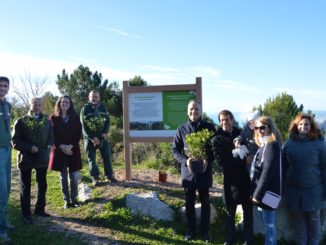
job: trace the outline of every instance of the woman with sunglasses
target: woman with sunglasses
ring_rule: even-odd
[[[326,146],[320,131],[311,115],[303,114],[299,114],[291,123],[289,130],[289,138],[285,143],[283,147],[283,161],[285,168],[285,190],[284,194],[286,207],[290,210],[294,217],[295,235],[296,244],[300,245],[307,244],[312,245],[319,244],[321,228],[320,225],[320,211],[323,207],[323,203],[326,199]]]
[[[277,244],[275,218],[275,209],[263,204],[262,200],[267,191],[273,192],[281,196],[281,165],[280,167],[282,138],[278,129],[273,121],[270,117],[262,116],[256,120],[254,129],[255,131],[255,141],[259,148],[254,158],[251,172],[252,186],[253,190],[252,195],[252,201],[254,205],[258,206],[258,210],[261,214],[262,219],[265,229],[265,245],[273,245]]]

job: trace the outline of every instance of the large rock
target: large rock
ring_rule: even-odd
[[[210,205],[210,224],[214,224],[216,222],[217,216],[217,212],[215,208],[211,203]],[[201,205],[202,204],[198,203],[196,205],[195,203],[196,220],[196,221],[199,225],[200,222],[201,212]],[[186,223],[186,218],[185,207],[183,207],[181,209],[182,218]]]
[[[133,213],[140,215],[150,216],[157,220],[163,220],[172,221],[174,217],[174,210],[169,206],[163,202],[159,200],[156,193],[154,192],[150,192],[148,193],[136,193],[128,194],[126,197],[126,206],[131,209]]]

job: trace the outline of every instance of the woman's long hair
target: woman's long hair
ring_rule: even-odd
[[[265,116],[261,116],[255,121],[258,122],[258,121],[260,122],[264,125],[268,126],[268,127],[270,131],[270,136],[272,137],[269,137],[268,142],[277,141],[278,141],[281,146],[283,142],[282,137],[279,130],[274,122],[271,117]],[[261,144],[258,139],[258,133],[255,132],[255,141],[258,146],[261,146]]]
[[[65,95],[61,97],[57,100],[57,101],[54,108],[54,115],[58,116],[62,115],[61,102],[64,98],[68,99],[70,103],[70,106],[67,112],[68,115],[71,116],[77,116],[76,111],[75,111],[73,103],[70,97],[66,95]]]
[[[311,125],[310,132],[308,133],[308,137],[312,139],[317,139],[321,137],[322,135],[321,131],[317,125],[317,124],[314,119],[310,114],[298,114],[292,121],[289,128],[289,136],[292,140],[296,140],[299,134],[298,127],[299,124],[301,120],[305,119],[309,120],[309,121]]]

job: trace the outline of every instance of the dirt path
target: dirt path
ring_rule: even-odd
[[[80,237],[88,244],[111,244],[113,245],[120,244],[119,240],[115,237],[115,232],[105,227],[95,226],[75,217],[72,215],[63,217],[53,211],[53,210],[46,209],[52,216],[48,218],[41,218],[35,217],[35,224],[46,227],[48,230],[63,233],[67,236],[76,236]],[[104,203],[123,192],[127,188],[136,188],[163,193],[167,193],[174,189],[181,189],[180,181],[180,177],[169,174],[167,183],[161,183],[157,181],[158,175],[156,170],[133,170],[133,177],[131,181],[124,180],[124,170],[116,170],[115,174],[119,182],[116,184],[105,183],[95,188],[101,188],[101,196],[98,200],[97,207],[100,211]],[[17,169],[13,169],[12,189],[12,193],[15,193],[13,198],[19,201],[19,177]],[[221,192],[221,186],[213,186],[210,191],[211,196],[220,196]]]

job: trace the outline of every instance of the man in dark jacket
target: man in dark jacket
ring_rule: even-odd
[[[250,199],[250,178],[246,169],[246,164],[245,160],[238,157],[233,156],[232,151],[235,147],[233,141],[240,134],[240,130],[234,127],[234,116],[229,110],[224,110],[219,113],[219,121],[221,126],[218,130],[216,135],[212,141],[212,148],[216,159],[223,169],[224,179],[224,194],[227,213],[227,219],[226,224],[227,232],[225,244],[233,244],[235,237],[235,216],[237,205],[241,203],[244,215],[244,239],[247,244],[251,244],[253,233],[253,222],[252,205]]]
[[[89,94],[89,101],[81,110],[80,116],[84,138],[84,145],[89,164],[90,175],[92,176],[93,184],[95,187],[98,183],[99,177],[99,169],[96,162],[96,149],[99,149],[103,160],[104,165],[104,169],[106,180],[115,183],[117,181],[113,174],[111,156],[111,148],[108,140],[107,135],[109,131],[110,123],[110,119],[109,114],[105,106],[100,103],[100,95],[98,91],[92,90]]]
[[[23,221],[27,224],[32,224],[31,212],[30,208],[31,204],[30,196],[31,188],[31,177],[32,169],[34,168],[36,172],[37,192],[37,200],[35,206],[35,214],[44,217],[51,216],[45,212],[47,183],[46,178],[50,151],[54,142],[53,132],[51,124],[47,117],[42,112],[42,98],[32,98],[30,105],[30,109],[27,115],[16,120],[13,133],[12,142],[13,146],[18,152],[17,157],[17,161],[20,175],[21,205],[23,216]]]
[[[175,158],[180,164],[181,166],[182,187],[184,187],[186,198],[186,214],[188,226],[188,230],[185,237],[185,240],[190,240],[194,238],[195,234],[196,225],[195,208],[196,190],[198,190],[200,202],[201,202],[201,229],[203,233],[204,240],[207,242],[211,242],[211,237],[209,231],[210,207],[209,196],[209,189],[212,185],[212,163],[214,159],[210,144],[207,145],[205,151],[208,158],[204,160],[207,165],[206,170],[202,173],[193,174],[190,168],[190,158],[186,155],[185,150],[187,148],[186,139],[186,135],[206,129],[213,132],[215,135],[216,131],[213,125],[201,119],[201,109],[200,104],[194,101],[190,101],[188,105],[188,113],[189,121],[178,127],[173,141],[172,150]]]

